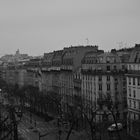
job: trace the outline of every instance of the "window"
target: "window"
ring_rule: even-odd
[[[136,97],[136,93],[134,89],[133,94],[134,99]]]
[[[110,63],[110,58],[108,56],[106,62],[109,63]]]
[[[139,102],[139,110],[140,108],[140,100]]]
[[[115,90],[117,90],[117,84],[115,84]]]
[[[107,84],[107,91],[110,91],[110,84]]]
[[[122,65],[122,69],[125,69],[125,67],[126,66]]]
[[[102,84],[99,84],[99,91],[102,91]]]
[[[133,85],[135,85],[135,78],[133,78]]]
[[[128,80],[129,78],[129,85],[131,85],[131,78],[129,76]]]
[[[99,76],[99,81],[102,81],[102,76]]]
[[[114,65],[114,70],[116,70],[116,65]]]
[[[129,65],[129,70],[131,70],[131,65]]]
[[[134,112],[134,121],[136,118],[136,116]]]
[[[107,71],[110,71],[110,66],[107,66]]]
[[[107,76],[107,81],[110,81],[110,76]]]
[[[135,70],[135,65],[133,65],[133,70]]]
[[[116,83],[118,80],[116,77],[115,79]]]
[[[140,78],[138,78],[138,85],[140,85]]]
[[[136,108],[136,102],[134,100],[134,108]]]
[[[126,85],[126,82],[123,82],[123,87],[127,86]]]
[[[129,88],[129,97],[131,97],[131,88]]]
[[[131,100],[129,100],[129,106],[131,109]]]

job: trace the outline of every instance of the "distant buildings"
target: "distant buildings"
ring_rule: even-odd
[[[74,102],[75,95],[82,97],[84,105],[94,105],[98,107],[97,99],[102,99],[107,96],[110,96],[112,100],[115,105],[115,114],[118,120],[127,120],[128,115],[128,121],[129,127],[128,132],[132,135],[139,137],[138,130],[140,133],[139,129],[133,129],[136,128],[133,122],[140,120],[140,98],[139,94],[140,76],[140,69],[139,65],[140,59],[140,45],[137,45],[133,48],[126,49],[126,48],[119,50],[112,49],[111,52],[104,52],[103,50],[99,50],[97,46],[87,46],[73,46],[59,50],[51,52],[45,53],[43,57],[32,58],[27,55],[21,55],[18,50],[15,55],[10,55],[6,56],[1,59],[4,63],[2,63],[0,69],[1,69],[0,76],[8,83],[13,85],[17,84],[21,87],[31,85],[39,88],[42,93],[46,94],[49,92],[56,92],[60,94],[62,98],[63,102],[62,108],[67,114],[67,106],[65,103],[72,105]],[[96,118],[102,120],[102,116]],[[89,110],[89,117],[91,112]]]
[[[6,55],[1,57],[0,60],[4,62],[9,62],[7,63],[11,62],[9,63],[15,63],[25,59],[30,59],[31,57],[27,55],[29,54],[20,54],[19,49],[18,49],[14,55],[10,54],[11,55]]]
[[[64,53],[62,61],[60,77],[60,90],[59,92],[63,98],[63,102],[70,103],[68,104],[73,104],[74,100],[75,94],[81,94],[80,91],[76,91],[76,84],[78,84],[82,83],[81,82],[81,81],[78,81],[77,77],[74,76],[80,76],[80,72],[78,75],[76,74],[79,70],[81,66],[81,62],[83,58],[83,56],[87,53],[92,51],[97,52],[98,52],[98,47],[96,46],[78,46],[76,47],[64,48]],[[65,103],[63,106],[65,111],[67,112],[67,107]],[[76,82],[80,82],[81,83],[78,83]],[[80,87],[80,85],[79,85],[79,89]]]

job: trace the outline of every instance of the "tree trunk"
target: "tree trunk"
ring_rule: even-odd
[[[75,122],[76,121],[73,121],[68,133],[68,134],[66,138],[66,140],[69,140],[70,135],[74,126]]]
[[[18,134],[17,125],[15,121],[14,128],[14,140],[18,140]]]
[[[117,131],[118,139],[121,140],[121,138],[118,127],[115,115],[114,115],[113,111],[111,111],[112,117],[113,115],[114,122],[116,126]]]
[[[90,124],[91,136],[91,140],[94,140],[93,128],[92,124]]]

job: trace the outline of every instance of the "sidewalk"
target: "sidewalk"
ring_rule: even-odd
[[[30,114],[31,113],[27,112],[23,115],[23,118],[22,118],[24,122],[25,124],[26,122],[26,126],[28,129],[32,127],[32,129],[35,129],[40,130],[40,134],[42,135],[46,133],[51,133],[43,138],[42,136],[41,140],[45,139],[46,140],[48,138],[50,140],[56,140],[56,137],[59,137],[59,129],[63,130],[62,131],[61,138],[61,140],[65,140],[69,129],[67,129],[63,126],[59,128],[57,126],[56,120],[54,120],[47,122],[45,120],[38,116],[32,113],[32,120],[36,120],[36,127],[34,126],[34,121],[31,122],[33,122],[31,125],[30,122]],[[85,132],[85,131],[78,132],[74,130],[72,130],[72,132],[70,136],[70,140],[88,140],[86,135]],[[44,129],[41,130],[41,128],[41,127],[45,129],[43,130]]]
[[[32,125],[34,126],[36,122],[36,126],[42,125],[46,126],[48,125],[51,126],[49,125],[53,126],[51,125],[56,126],[55,123],[56,125],[56,120],[53,120],[46,122],[45,119],[44,119],[40,117],[35,114],[31,113],[32,115]],[[24,118],[26,122],[27,120],[29,124],[30,122],[30,112],[27,111],[27,112],[23,114],[23,118]]]

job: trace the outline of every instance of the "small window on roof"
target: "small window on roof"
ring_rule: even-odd
[[[110,59],[111,58],[107,57],[106,62],[109,63],[110,63]]]

